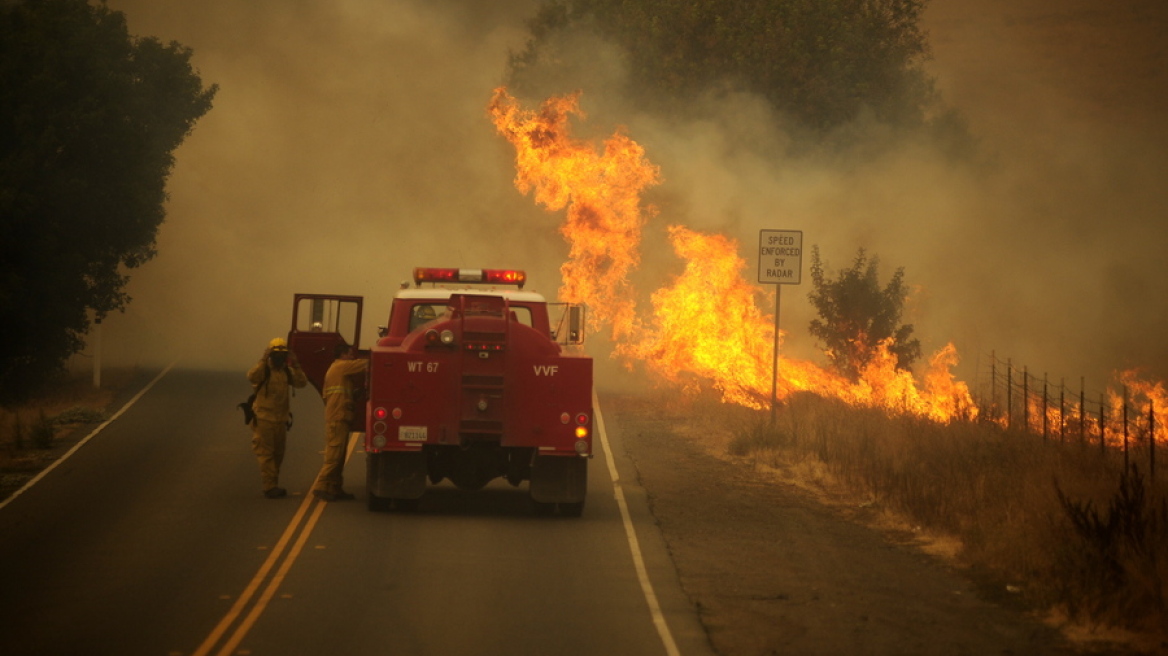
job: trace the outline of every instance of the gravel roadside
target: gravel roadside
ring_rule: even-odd
[[[779,654],[1027,654],[1124,653],[1105,646],[1073,644],[1021,607],[996,586],[978,583],[971,574],[921,550],[911,536],[867,526],[864,509],[823,505],[801,489],[775,482],[767,474],[723,457],[725,440],[696,438],[692,410],[651,396],[601,395],[609,431],[617,431],[635,465],[686,592],[696,607],[715,650],[724,656]]]

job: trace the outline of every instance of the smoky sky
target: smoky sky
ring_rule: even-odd
[[[900,266],[914,291],[905,311],[927,353],[953,341],[964,359],[957,374],[970,382],[987,375],[987,354],[1010,358],[1037,373],[1102,387],[1114,370],[1138,366],[1160,380],[1168,376],[1168,284],[1162,257],[1168,238],[1168,129],[1161,123],[1168,92],[1168,58],[1158,39],[1168,25],[1168,12],[1156,3],[1131,0],[1105,4],[1087,0],[933,0],[924,16],[934,57],[927,64],[945,101],[964,117],[977,143],[977,157],[956,162],[925,139],[909,139],[875,156],[786,157],[784,125],[756,97],[719,97],[702,120],[663,120],[617,98],[621,54],[601,44],[587,44],[575,77],[547,85],[555,92],[582,90],[580,136],[602,138],[621,125],[661,169],[662,183],[645,195],[658,211],[647,223],[638,285],[647,293],[682,270],[663,236],[671,223],[739,239],[747,280],[754,281],[759,229],[803,230],[805,245],[817,244],[831,269],[848,266],[860,246],[879,257],[884,279]],[[516,267],[528,269],[531,286],[554,297],[567,247],[557,230],[563,214],[547,212],[515,190],[512,147],[496,135],[484,111],[493,89],[504,82],[508,52],[522,48],[535,2],[343,0],[339,2],[111,0],[110,6],[126,13],[131,32],[186,44],[205,82],[220,84],[215,104],[176,154],[166,221],[158,236],[158,258],[131,274],[132,305],[102,328],[108,357],[151,364],[181,356],[188,365],[245,369],[269,338],[287,332],[293,292],[353,294],[366,296],[365,340],[385,317],[393,292],[414,266]],[[805,258],[804,285],[783,287],[780,326],[788,333],[785,355],[821,360],[805,327],[812,317]],[[773,313],[771,290],[760,287],[760,304]]]

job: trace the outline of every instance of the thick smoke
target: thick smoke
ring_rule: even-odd
[[[847,267],[859,246],[880,257],[884,278],[901,265],[917,291],[906,315],[929,353],[953,340],[964,360],[957,374],[972,383],[986,376],[989,352],[1071,383],[1103,387],[1113,370],[1142,365],[1153,377],[1168,378],[1168,319],[1162,301],[1168,288],[1159,259],[1167,238],[1168,131],[1154,121],[1166,96],[1164,54],[1156,45],[1168,16],[1158,5],[1131,0],[1102,11],[1086,0],[938,1],[925,14],[936,58],[929,64],[947,101],[965,116],[978,143],[977,156],[958,162],[924,140],[909,141],[874,156],[787,155],[788,134],[762,101],[746,96],[708,100],[701,120],[650,116],[618,98],[620,55],[603,44],[588,42],[570,78],[544,80],[540,93],[583,91],[580,135],[602,138],[622,124],[662,171],[663,183],[645,196],[660,212],[646,227],[643,264],[634,281],[646,295],[682,270],[663,237],[669,223],[728,235],[740,241],[751,282],[758,229],[803,229],[805,245],[817,244],[831,268]],[[393,290],[414,266],[523,266],[537,289],[554,296],[567,249],[556,229],[563,216],[549,214],[513,189],[513,152],[484,115],[492,89],[504,80],[507,52],[522,48],[535,0],[500,3],[348,0],[334,3],[123,0],[110,5],[126,12],[132,32],[190,45],[204,80],[222,86],[216,104],[178,153],[157,259],[133,274],[128,315],[107,319],[103,341],[109,354],[140,361],[164,361],[180,353],[188,364],[240,368],[271,338],[286,331],[293,292],[332,292],[367,296],[366,336],[384,318]],[[781,318],[788,355],[815,360],[805,258],[804,285],[783,287]],[[759,293],[767,313],[773,300]]]
[[[582,103],[591,123],[623,123],[661,170],[664,183],[646,197],[662,211],[646,231],[642,276],[650,289],[680,270],[662,236],[671,222],[735,237],[748,267],[742,274],[753,282],[758,229],[803,229],[805,245],[818,244],[830,270],[847,267],[861,246],[879,257],[885,281],[900,266],[916,290],[905,315],[928,354],[953,341],[964,359],[957,375],[973,384],[988,378],[990,354],[1075,389],[1085,375],[1089,392],[1110,383],[1116,370],[1139,367],[1156,379],[1168,376],[1168,350],[1158,337],[1168,329],[1168,316],[1160,300],[1168,289],[1157,254],[1168,242],[1168,186],[1162,183],[1168,168],[1168,131],[1155,122],[1168,92],[1160,35],[1168,22],[1168,9],[1135,0],[1102,11],[1089,1],[936,1],[924,16],[936,56],[927,64],[946,102],[963,116],[977,145],[975,153],[957,159],[943,140],[899,137],[891,148],[789,156],[790,132],[762,101],[748,96],[708,98],[668,119],[645,114],[611,94],[623,81],[619,69],[603,75],[588,71]],[[782,288],[781,328],[788,333],[784,354],[817,360],[816,346],[805,329],[812,315],[806,257],[803,286]],[[887,146],[889,137],[878,125],[852,126],[865,142]],[[586,57],[594,48],[565,40],[556,55]],[[537,79],[535,96],[556,91],[557,79]]]
[[[155,364],[180,356],[188,366],[239,368],[255,359],[270,338],[288,332],[293,292],[365,295],[364,345],[385,320],[393,293],[415,266],[526,267],[533,288],[554,295],[566,247],[555,230],[559,217],[544,213],[514,191],[511,148],[495,135],[485,109],[493,88],[502,83],[508,51],[523,45],[525,17],[534,9],[534,2],[450,2],[349,0],[336,2],[199,2],[119,0],[109,5],[126,13],[131,33],[178,41],[194,50],[193,62],[206,82],[221,85],[214,107],[179,150],[169,185],[168,217],[159,234],[157,258],[132,274],[129,290],[134,299],[125,316],[110,317],[102,328],[106,359]]]

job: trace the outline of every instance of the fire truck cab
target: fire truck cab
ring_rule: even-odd
[[[516,487],[526,480],[536,512],[581,515],[587,489],[587,463],[593,454],[592,359],[582,352],[584,306],[547,302],[541,294],[523,290],[527,275],[517,270],[445,269],[415,268],[412,288],[405,283],[393,300],[387,323],[376,342],[366,350],[358,349],[362,297],[296,294],[289,343],[311,381],[320,390],[336,344],[348,344],[371,363],[364,380],[351,381],[357,390],[353,430],[363,432],[366,457],[366,493],[370,510],[415,509],[428,484],[448,480],[460,489],[477,490],[500,476]]]

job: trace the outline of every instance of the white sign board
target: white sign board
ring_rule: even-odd
[[[801,279],[803,243],[803,231],[760,230],[758,273],[758,282],[769,284],[801,284]]]

